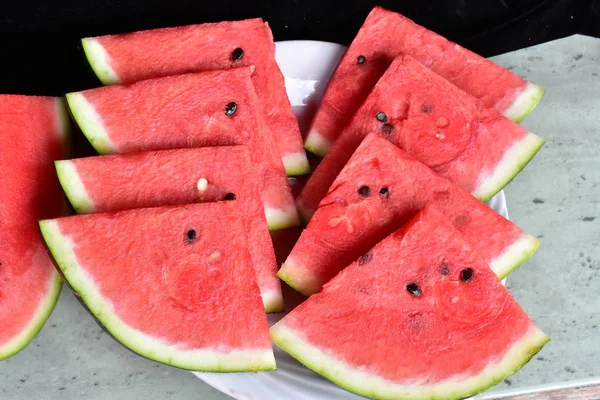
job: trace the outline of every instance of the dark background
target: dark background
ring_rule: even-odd
[[[421,24],[485,56],[490,56],[577,33],[600,37],[600,0],[383,0],[379,1],[349,0],[272,0],[268,1],[200,0],[94,0],[6,1],[0,7],[0,43],[3,54],[0,64],[0,92],[55,95],[100,85],[84,60],[79,43],[81,37],[168,26],[253,17],[262,17],[270,23],[276,40],[309,39],[329,41],[348,44],[373,5],[377,4],[400,12]]]

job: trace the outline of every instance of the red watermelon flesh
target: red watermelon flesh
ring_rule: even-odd
[[[59,98],[0,95],[0,142],[2,149],[0,160],[3,170],[0,176],[0,185],[3,189],[3,196],[0,202],[0,307],[0,359],[5,359],[17,353],[29,344],[40,330],[55,306],[62,285],[62,281],[45,249],[37,224],[38,219],[60,216],[64,209],[65,204],[53,166],[53,161],[64,156],[68,130],[68,119],[63,101]]]
[[[433,204],[441,210],[500,277],[505,277],[534,253],[539,244],[538,240],[525,232],[468,193],[462,190],[377,134],[370,134],[358,148],[337,178],[277,275],[295,289],[306,295],[314,294],[342,269],[386,236],[397,229],[418,211],[427,204]]]
[[[463,90],[504,114],[509,118],[518,122],[526,117],[540,100],[544,90],[538,86],[528,82],[512,72],[466,49],[419,25],[399,14],[376,6],[369,15],[330,80],[319,110],[316,115],[311,129],[306,139],[305,147],[312,152],[323,157],[381,76],[396,56],[403,54],[410,55],[429,68]]]
[[[129,83],[150,78],[194,72],[227,69],[253,65],[254,71],[252,79],[269,127],[273,131],[276,147],[275,152],[280,154],[289,175],[301,175],[309,172],[309,167],[303,147],[301,134],[286,93],[283,76],[274,58],[275,50],[270,27],[259,18],[240,21],[213,23],[149,30],[117,35],[111,35],[83,39],[82,43],[88,60],[98,76],[104,84]]]
[[[90,310],[115,338],[132,350],[151,359],[186,369],[216,371],[246,371],[274,369],[275,363],[268,334],[268,326],[254,274],[243,223],[239,216],[239,205],[231,201],[130,210],[118,212],[80,215],[40,222],[41,231],[58,265],[69,283],[80,295]]]
[[[251,155],[254,166],[251,172],[263,200],[269,224],[274,230],[297,225],[299,221],[293,198],[282,163],[273,146],[273,137],[264,120],[250,77],[250,68],[238,68],[222,71],[212,71],[146,80],[129,85],[116,85],[67,94],[67,98],[72,114],[86,136],[99,153],[120,153],[178,148],[246,144],[251,148]]]
[[[498,192],[531,160],[545,142],[540,138],[452,84],[427,68],[410,56],[399,56],[394,60],[311,177],[298,199],[301,212],[306,216],[314,212],[329,187],[368,132],[377,132],[460,187],[484,201],[491,199]]]
[[[279,279],[275,276],[278,268],[261,201],[254,180],[248,172],[254,169],[246,146],[224,146],[189,149],[181,149],[100,156],[60,161],[56,163],[59,179],[72,205],[78,213],[104,212],[157,206],[221,201],[226,199],[237,200],[239,217],[244,220],[248,240],[252,245],[249,250],[255,269],[257,281],[267,312],[283,312],[283,301]]]
[[[427,207],[406,225],[383,240],[325,285],[322,291],[308,299],[271,328],[272,339],[284,350],[310,368],[351,391],[374,399],[458,399],[467,397],[495,385],[518,370],[538,352],[549,339],[530,319],[475,250],[459,233],[442,213]]]

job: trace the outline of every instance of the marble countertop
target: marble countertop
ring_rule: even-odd
[[[510,277],[507,287],[532,317],[553,339],[534,360],[515,375],[496,387],[496,391],[600,376],[600,232],[600,155],[600,40],[579,35],[495,57],[495,61],[545,88],[547,93],[539,106],[523,124],[548,142],[533,161],[505,190],[511,218],[526,231],[541,239],[542,244],[536,255]],[[41,333],[27,349],[10,359],[0,363],[0,399],[183,399],[224,400],[229,398],[206,385],[190,373],[153,362],[134,355],[105,334],[66,288],[55,311]]]

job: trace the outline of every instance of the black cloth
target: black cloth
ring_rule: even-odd
[[[330,41],[349,44],[372,6],[377,4],[402,13],[419,23],[485,56],[490,56],[577,33],[600,37],[600,0],[382,0],[378,2],[359,0],[266,0],[258,1],[210,0],[139,0],[135,1],[113,0],[69,0],[13,1],[3,3],[0,12],[0,48],[3,52],[0,67],[0,92],[56,95],[99,85],[86,63],[79,44],[79,37],[213,21],[261,17],[270,23],[276,40],[307,39]]]

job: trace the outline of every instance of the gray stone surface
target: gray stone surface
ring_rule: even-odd
[[[535,360],[496,390],[600,376],[600,295],[600,204],[597,187],[600,183],[600,40],[576,36],[497,57],[496,61],[546,88],[546,96],[524,125],[548,140],[546,145],[532,163],[506,189],[511,218],[526,230],[542,239],[542,245],[536,255],[510,277],[507,285],[526,310],[553,339]],[[171,399],[229,400],[188,373],[143,359],[129,352],[106,335],[66,289],[53,315],[39,336],[25,351],[0,364],[0,399]]]

